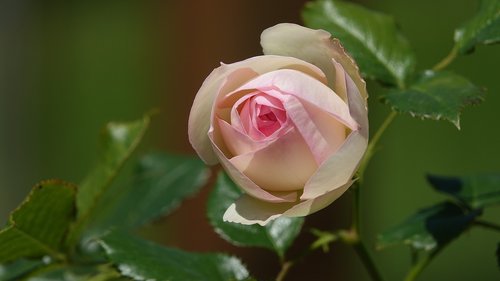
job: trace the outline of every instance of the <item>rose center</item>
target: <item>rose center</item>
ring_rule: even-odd
[[[240,119],[242,122],[243,127],[249,136],[256,140],[260,140],[269,137],[282,128],[287,122],[287,114],[281,101],[276,98],[263,93],[258,93],[248,98],[242,103],[238,109]]]

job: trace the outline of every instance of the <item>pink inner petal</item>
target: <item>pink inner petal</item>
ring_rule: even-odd
[[[282,102],[277,98],[275,96],[260,92],[252,92],[251,94],[243,95],[233,106],[231,116],[231,124],[245,133],[254,140],[258,141],[270,138],[274,138],[281,129],[288,127],[287,114]]]

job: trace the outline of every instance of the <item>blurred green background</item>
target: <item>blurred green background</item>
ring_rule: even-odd
[[[111,120],[132,120],[151,108],[159,108],[162,112],[155,120],[144,149],[149,150],[153,148],[185,153],[193,153],[187,140],[187,118],[194,95],[206,76],[221,61],[229,63],[260,54],[259,35],[263,29],[280,22],[300,22],[300,9],[306,1],[275,0],[233,1],[124,1],[65,1],[1,0],[0,5],[0,225],[5,222],[9,212],[17,206],[35,183],[46,178],[60,178],[74,182],[80,181],[98,155],[98,132],[104,123]],[[362,200],[364,236],[373,244],[377,233],[399,222],[417,209],[442,200],[425,182],[425,173],[449,175],[472,174],[500,171],[500,130],[496,122],[500,121],[499,46],[478,47],[475,54],[456,59],[449,69],[468,77],[475,83],[489,90],[484,104],[464,110],[460,132],[451,123],[419,120],[400,115],[388,130],[381,143],[382,149],[374,158],[369,168]],[[452,46],[453,29],[473,15],[478,1],[464,0],[424,0],[416,1],[380,0],[356,1],[367,7],[394,15],[401,28],[414,47],[421,70],[432,66],[448,53]],[[217,238],[205,221],[204,201],[209,190],[205,189],[199,197],[190,200],[169,219],[160,221],[144,232],[157,241],[191,250],[222,250],[239,254],[259,279],[271,280],[277,271],[278,262],[268,251],[252,249],[238,249]],[[421,280],[500,280],[500,274],[494,256],[500,234],[474,228],[447,248],[423,274]],[[368,280],[366,273],[350,249],[342,245],[334,245],[330,254],[314,253],[309,260],[296,266],[287,280]],[[308,218],[307,226],[328,229],[348,226],[350,195],[346,195],[326,209]],[[407,270],[409,259],[408,249],[397,247],[376,253],[377,261],[386,273],[388,280],[400,280]],[[376,99],[385,90],[369,80],[371,129],[375,130],[389,110]],[[306,231],[291,253],[302,250],[312,238]],[[486,219],[500,221],[500,208],[487,210]]]

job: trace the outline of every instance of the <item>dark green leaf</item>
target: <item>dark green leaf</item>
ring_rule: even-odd
[[[29,278],[25,279],[27,281],[59,281],[63,280],[74,281],[103,281],[120,280],[121,276],[117,270],[110,265],[106,264],[98,265],[94,266],[90,265],[65,265],[55,264],[41,269],[34,274],[31,274]]]
[[[445,202],[419,211],[397,226],[379,235],[377,241],[377,248],[383,248],[395,244],[405,244],[410,246],[415,249],[429,251],[447,243],[459,236],[480,213],[479,211],[467,212],[452,203]]]
[[[460,177],[451,177],[428,175],[427,178],[430,184],[437,190],[452,196],[455,199],[472,209],[481,208],[496,204],[500,204],[500,174],[492,174],[490,175],[464,176]]]
[[[415,83],[405,90],[394,90],[388,93],[384,98],[385,102],[389,104],[396,111],[409,114],[414,117],[437,120],[445,119],[451,122],[458,128],[460,128],[460,113],[465,106],[477,104],[483,100],[483,91],[461,76],[448,72],[438,72],[426,71]]]
[[[500,40],[500,1],[496,0],[481,0],[479,10],[475,16],[461,27],[455,31],[455,41],[457,47],[461,53],[465,53],[472,52],[477,44],[489,44],[498,43]]]
[[[267,248],[276,252],[280,257],[284,256],[285,252],[290,246],[300,232],[304,221],[304,218],[295,218],[281,217],[269,223],[265,226],[255,225],[246,225],[224,222],[222,218],[224,213],[228,207],[242,195],[242,192],[225,173],[221,172],[218,177],[215,187],[208,200],[207,215],[211,224],[219,235],[228,241],[236,245],[243,246],[254,246]]]
[[[72,228],[68,240],[68,245],[72,247],[73,245],[77,244],[83,233],[88,231],[88,224],[93,221],[104,211],[99,207],[103,207],[102,198],[106,196],[110,188],[113,181],[126,161],[136,149],[143,137],[150,123],[150,118],[148,114],[141,119],[128,123],[120,123],[112,122],[107,124],[104,129],[102,135],[102,142],[103,150],[99,161],[96,166],[84,180],[79,188],[77,196],[77,211],[78,219]]]
[[[101,244],[105,250],[111,262],[120,270],[121,274],[132,278],[136,280],[157,280],[182,281],[186,280],[195,281],[210,281],[245,280],[248,276],[248,272],[238,259],[221,254],[207,253],[199,254],[186,252],[176,249],[163,247],[141,239],[124,234],[113,232],[103,238]]]
[[[45,255],[49,255],[57,259],[64,258],[62,253],[63,247],[62,242],[70,223],[74,217],[75,208],[74,204],[76,188],[72,185],[56,180],[48,180],[36,185],[23,203],[11,215],[7,227],[0,232],[0,263],[2,263],[24,257],[39,257]]]
[[[327,30],[335,37],[339,39],[358,64],[362,73],[366,76],[377,79],[383,82],[397,85],[402,87],[415,68],[415,57],[408,42],[400,33],[392,17],[378,12],[372,11],[355,4],[330,0],[319,0],[308,3],[302,13],[306,25],[312,28],[317,28]]]
[[[6,264],[0,264],[0,281],[19,280],[21,276],[22,276],[45,264],[42,260],[32,260],[20,259],[13,262]]]
[[[116,226],[130,228],[139,226],[161,215],[167,214],[180,205],[181,201],[194,194],[198,191],[206,184],[209,177],[209,170],[199,158],[191,156],[171,155],[160,153],[154,153],[142,157],[138,163],[134,180],[127,186],[121,186],[106,205],[110,206],[109,211],[95,222],[101,225],[97,228],[104,229],[111,226]]]
[[[80,186],[77,196],[77,206],[79,218],[86,216],[92,209],[100,197],[110,185],[125,162],[130,156],[140,142],[149,124],[150,120],[149,116],[145,116],[143,119],[128,123],[118,123],[112,122],[107,124],[104,129],[102,137],[103,151],[100,160],[95,168],[85,179]]]

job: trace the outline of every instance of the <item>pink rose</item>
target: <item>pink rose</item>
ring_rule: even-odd
[[[308,215],[325,207],[342,195],[352,183],[352,178],[365,152],[368,140],[367,97],[365,83],[360,76],[355,62],[347,55],[337,39],[333,39],[327,31],[310,29],[294,24],[279,24],[265,30],[261,36],[261,44],[265,55],[230,64],[222,64],[207,77],[197,94],[190,113],[189,124],[189,140],[198,154],[207,164],[212,165],[220,162],[234,182],[244,190],[245,194],[230,206],[224,214],[224,220],[245,224],[258,223],[262,225],[279,216],[295,217]]]

